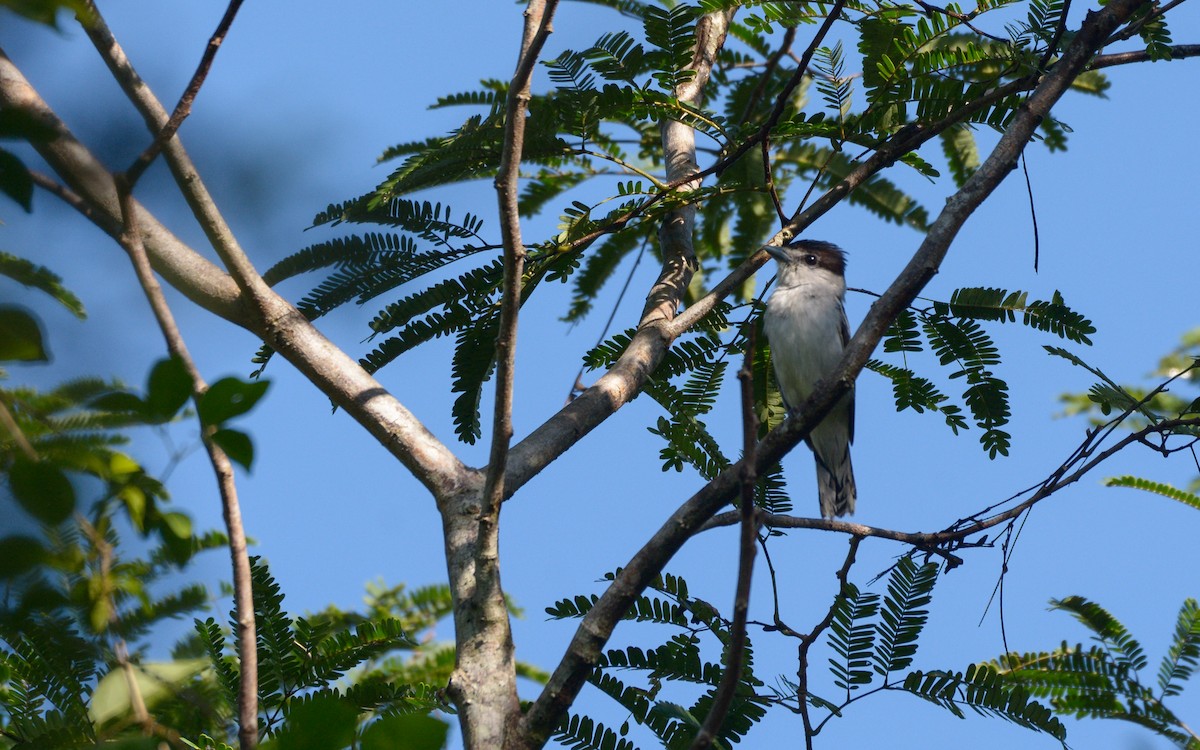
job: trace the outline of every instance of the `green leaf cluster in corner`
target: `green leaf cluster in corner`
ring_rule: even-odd
[[[609,649],[602,654],[588,682],[622,706],[629,713],[629,720],[647,729],[666,748],[688,748],[712,705],[712,701],[723,674],[721,663],[708,661],[703,654],[704,642],[714,640],[722,655],[729,644],[729,624],[713,605],[690,594],[685,579],[669,574],[656,577],[626,615],[628,619],[656,622],[675,634],[652,649],[635,646]],[[740,741],[765,714],[767,700],[757,692],[764,684],[754,674],[753,646],[747,643],[744,667],[730,711],[716,740],[722,747]],[[629,730],[628,721],[619,734],[585,716],[572,716],[561,724],[553,738],[572,747],[614,747]],[[556,618],[582,618],[597,601],[596,596],[579,596],[558,602],[546,612]],[[704,691],[700,698],[685,706],[664,697],[679,691],[680,685],[692,685]],[[625,673],[641,674],[640,684],[631,684]],[[604,580],[613,581],[617,573],[608,573]]]
[[[325,706],[351,734],[345,744],[372,725],[371,718],[397,714],[425,714],[445,707],[436,686],[397,678],[398,673],[386,663],[397,654],[428,650],[406,632],[404,619],[391,612],[375,611],[370,617],[349,616],[334,610],[305,617],[294,617],[285,612],[283,592],[260,558],[251,558],[259,664],[259,697],[267,737],[292,735],[298,730],[294,716],[317,703]],[[237,705],[238,678],[232,642],[214,619],[195,620],[195,627],[229,705]],[[414,607],[414,599],[401,597],[378,600],[386,609],[396,604]],[[236,629],[236,613],[231,612],[230,628]],[[323,716],[328,711],[312,708]],[[345,679],[354,671],[354,679]]]
[[[1096,643],[1088,647],[1064,643],[1053,651],[1007,654],[978,668],[987,670],[1005,688],[1047,701],[1055,713],[1076,718],[1115,719],[1146,727],[1181,747],[1195,747],[1200,740],[1165,702],[1182,694],[1185,683],[1200,665],[1200,607],[1193,598],[1185,600],[1179,611],[1167,651],[1161,659],[1154,681],[1143,681],[1141,674],[1149,664],[1141,645],[1118,619],[1099,604],[1077,595],[1052,601],[1050,606],[1070,613],[1091,633]]]

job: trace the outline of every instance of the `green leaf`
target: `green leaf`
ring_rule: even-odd
[[[202,422],[207,425],[219,425],[226,421],[249,411],[264,394],[269,385],[268,381],[246,381],[233,377],[226,377],[212,384],[199,400],[197,411]]]
[[[936,582],[938,567],[937,563],[927,563],[919,567],[910,557],[902,557],[894,568],[888,582],[888,590],[880,609],[880,621],[877,627],[878,637],[874,656],[876,672],[885,677],[890,673],[910,666],[918,647],[919,636],[928,618],[928,605],[931,600],[931,592]]]
[[[189,539],[192,535],[192,523],[190,518],[186,514],[175,512],[168,512],[161,515],[162,525],[166,529],[174,536],[181,539]]]
[[[386,716],[371,724],[363,734],[359,746],[363,750],[439,750],[445,746],[448,733],[448,724],[430,716],[400,714]]]
[[[16,306],[2,305],[0,309],[0,361],[45,362],[49,360],[38,321],[33,315]]]
[[[0,191],[9,196],[28,212],[32,211],[33,180],[28,170],[20,159],[6,150],[0,149]]]
[[[117,391],[104,394],[87,402],[92,409],[110,412],[126,412],[139,415],[145,414],[147,407],[146,403],[140,398],[134,394],[122,391]]]
[[[321,694],[306,700],[292,700],[283,729],[269,745],[277,750],[327,750],[349,746],[353,742],[358,714],[358,708],[332,694]]]
[[[834,684],[848,693],[870,683],[872,679],[870,664],[875,645],[876,627],[871,620],[878,612],[879,596],[875,594],[862,594],[852,583],[847,583],[836,597],[830,621],[829,645],[837,658],[829,658],[830,670],[834,677]]]
[[[147,708],[153,708],[159,701],[172,696],[192,678],[208,665],[206,657],[166,662],[153,662],[131,665],[132,678]],[[110,672],[101,679],[92,695],[89,707],[89,715],[98,727],[116,718],[131,716],[130,676],[120,667]]]
[[[50,463],[30,461],[19,457],[14,461],[9,474],[10,487],[17,501],[28,513],[44,523],[53,526],[65,521],[75,509],[76,500],[74,488],[64,472]]]
[[[1128,475],[1109,478],[1104,481],[1105,486],[1114,487],[1129,487],[1157,494],[1176,500],[1196,509],[1200,509],[1200,496],[1174,487],[1170,485]]]
[[[1140,644],[1120,621],[1098,604],[1080,596],[1069,596],[1062,600],[1052,599],[1050,603],[1051,608],[1064,610],[1070,613],[1082,624],[1091,630],[1101,642],[1109,648],[1116,663],[1131,670],[1136,671],[1145,667],[1147,663],[1143,650]]]
[[[22,574],[42,562],[46,556],[46,551],[38,540],[28,536],[17,535],[0,538],[0,579],[10,579]]]
[[[1200,607],[1195,599],[1188,598],[1183,604],[1178,615],[1177,622],[1171,645],[1161,663],[1159,673],[1159,684],[1164,696],[1174,696],[1182,692],[1182,682],[1188,679],[1200,663]]]
[[[60,9],[65,9],[85,18],[90,17],[90,13],[84,0],[0,0],[0,5],[33,21],[52,27],[57,28],[57,14]]]
[[[246,433],[236,430],[226,428],[220,429],[213,433],[212,439],[226,454],[230,459],[250,472],[254,458],[254,448],[252,440]]]
[[[62,286],[60,277],[44,267],[23,258],[0,251],[0,274],[28,287],[37,289],[48,294],[65,307],[79,319],[86,318],[86,313],[82,304],[74,294]]]
[[[148,378],[145,402],[148,417],[156,421],[168,422],[183,406],[192,395],[192,381],[182,360],[176,357],[170,357],[161,360],[155,364]]]

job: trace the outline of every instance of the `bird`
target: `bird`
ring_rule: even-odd
[[[768,300],[764,317],[764,331],[769,341],[775,377],[789,413],[808,400],[816,383],[834,370],[849,339],[849,326],[844,306],[845,290],[845,254],[838,246],[826,241],[802,239],[783,246],[765,245],[764,249],[778,262],[777,285]],[[821,516],[828,519],[854,513],[857,492],[850,453],[854,435],[854,393],[852,388],[832,408],[821,422],[812,429],[806,440],[815,457]]]

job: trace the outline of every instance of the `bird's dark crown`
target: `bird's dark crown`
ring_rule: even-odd
[[[846,263],[844,251],[832,243],[820,240],[800,239],[792,242],[778,249],[786,252],[786,263],[803,264],[820,267],[838,276],[844,276]],[[778,260],[785,260],[772,253]]]

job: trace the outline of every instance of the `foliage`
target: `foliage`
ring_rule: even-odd
[[[930,123],[962,111],[941,142],[956,180],[961,183],[979,161],[969,125],[1002,127],[1020,103],[1018,94],[996,100],[983,96],[998,80],[1015,80],[1033,68],[1058,19],[1054,8],[1040,8],[1012,33],[1012,43],[979,36],[959,13],[854,7],[863,71],[860,93],[841,43],[817,50],[810,84],[822,95],[818,107],[801,92],[771,124],[772,160],[768,170],[755,150],[720,168],[716,185],[688,193],[665,189],[656,123],[666,118],[683,121],[709,137],[723,156],[765,120],[785,79],[737,73],[740,52],[724,48],[707,109],[674,99],[676,87],[689,80],[697,7],[628,3],[618,9],[642,20],[641,37],[627,30],[603,33],[589,49],[565,50],[545,64],[553,88],[532,95],[523,154],[529,171],[520,205],[527,216],[587,184],[607,198],[565,201],[557,233],[529,243],[523,301],[546,279],[573,284],[569,321],[576,322],[590,311],[596,295],[634,252],[641,252],[664,213],[685,202],[703,204],[696,226],[698,272],[684,302],[706,292],[705,277],[742,262],[773,229],[776,219],[768,189],[781,193],[792,185],[830,188],[856,167],[843,145],[874,149],[902,124]],[[403,161],[373,192],[330,206],[313,220],[317,226],[382,225],[397,233],[351,235],[319,243],[286,258],[265,274],[270,282],[332,269],[298,304],[308,317],[318,317],[352,300],[361,305],[408,288],[373,314],[370,337],[384,337],[361,360],[370,372],[384,368],[414,348],[444,337],[455,341],[451,366],[456,436],[470,444],[481,436],[479,405],[482,388],[492,375],[501,265],[490,257],[500,245],[474,215],[410,197],[420,189],[492,176],[498,166],[506,83],[485,79],[478,89],[443,97],[434,106],[480,109],[446,137],[406,142],[385,150],[380,161]],[[1000,358],[980,322],[1015,322],[1086,344],[1091,325],[1056,295],[1049,301],[1029,303],[1027,293],[968,288],[920,314],[921,331],[943,366],[954,363],[965,384],[963,400],[990,456],[1008,453],[1008,385],[994,373]],[[707,354],[688,353],[691,380],[681,389],[666,382],[683,371],[657,375],[650,393],[669,414],[651,429],[665,438],[664,465],[677,470],[688,464],[709,478],[729,461],[700,419],[727,375],[726,359],[742,341],[707,322]],[[875,370],[894,380],[898,408],[939,411],[956,432],[969,422],[924,376],[903,367],[876,364]],[[848,200],[887,220],[925,228],[926,209],[878,174],[849,194]],[[734,35],[755,54],[766,55],[773,30],[811,22],[819,13],[809,6],[754,5],[748,20],[734,23]],[[937,176],[929,163],[913,152],[903,160],[926,175]],[[614,359],[594,351],[587,359],[594,368]],[[1103,81],[1093,75],[1088,91],[1103,92]],[[983,109],[962,106],[981,97],[991,103]],[[1002,6],[986,4],[974,16]]]
[[[671,635],[651,648],[632,646],[607,650],[587,681],[628,712],[629,720],[643,727],[666,748],[687,748],[709,712],[724,670],[722,663],[705,660],[701,649],[714,647],[721,657],[729,644],[730,624],[713,605],[690,594],[685,579],[668,573],[655,578],[648,587],[651,593],[641,596],[625,616],[629,620],[655,625]],[[723,746],[740,741],[764,715],[771,698],[760,691],[765,684],[755,675],[752,646],[748,644],[732,707],[716,739]],[[552,739],[573,748],[635,748],[631,741],[621,738],[629,732],[628,720],[619,735],[610,728],[585,716],[570,716],[561,723]],[[560,601],[545,610],[554,619],[584,617],[596,602],[596,598],[581,595]],[[696,687],[703,692],[687,706],[674,701],[696,690],[680,690],[681,684]],[[613,581],[617,573],[608,573],[603,579]],[[640,684],[628,684],[636,678]]]
[[[1191,748],[1200,745],[1200,740],[1164,701],[1181,695],[1185,683],[1200,664],[1200,609],[1194,599],[1186,599],[1180,609],[1170,643],[1160,662],[1155,682],[1144,682],[1141,673],[1149,665],[1140,644],[1119,620],[1098,604],[1078,596],[1051,601],[1051,607],[1068,612],[1091,632],[1096,645],[1088,647],[1064,644],[1052,651],[1007,654],[981,667],[993,672],[1000,682],[1033,697],[1045,699],[1057,713],[1078,718],[1118,719],[1146,727],[1181,747]]]
[[[1113,424],[1113,415],[1128,415],[1119,422],[1122,429],[1138,431],[1172,420],[1179,420],[1200,413],[1200,397],[1195,393],[1200,377],[1200,327],[1184,333],[1178,345],[1160,359],[1156,366],[1147,376],[1157,385],[1153,387],[1137,384],[1121,384],[1101,371],[1070,356],[1065,357],[1075,364],[1085,367],[1100,379],[1086,394],[1064,394],[1061,398],[1067,414],[1087,414],[1094,425]],[[1134,477],[1110,478],[1108,485],[1141,489],[1175,499],[1194,507],[1200,507],[1194,496],[1200,489],[1200,475],[1191,480],[1186,489],[1177,489],[1161,482]],[[1186,441],[1182,446],[1187,447],[1196,434],[1196,429],[1181,425],[1169,432]]]
[[[808,3],[594,0],[634,22],[542,63],[551,85],[530,95],[522,152],[521,216],[557,214],[556,228],[525,242],[522,306],[549,281],[570,285],[564,321],[575,324],[593,312],[600,292],[656,251],[655,232],[679,208],[696,205],[685,307],[709,293],[713,280],[746,263],[789,218],[783,209],[822,192],[896,225],[929,231],[930,212],[894,178],[863,167],[878,162],[937,181],[941,162],[958,188],[980,169],[979,129],[1004,130],[1025,105],[1030,86],[1051,71],[1071,41],[1067,1],[1029,0],[1024,14],[1001,16],[1011,0],[980,0],[974,9],[852,0],[837,5],[838,40],[812,49],[809,70],[788,71],[779,38],[825,19],[829,7]],[[13,595],[0,620],[0,728],[9,744],[72,747],[132,739],[136,729],[201,747],[227,747],[233,736],[240,667],[229,627],[207,616],[162,664],[147,659],[146,636],[163,620],[203,609],[208,593],[191,585],[162,594],[153,586],[223,538],[194,535],[187,516],[166,510],[165,486],[122,450],[133,427],[161,427],[179,417],[193,394],[183,362],[170,358],[156,364],[140,394],[117,383],[83,380],[48,391],[0,388],[0,409],[11,418],[0,460],[21,519],[39,531],[0,538],[0,572]],[[499,234],[475,214],[417,194],[498,175],[505,148],[507,82],[485,79],[474,89],[441,96],[432,106],[469,110],[447,134],[397,143],[379,156],[391,169],[374,190],[333,203],[312,219],[317,232],[362,231],[323,238],[281,260],[264,275],[270,285],[309,283],[295,306],[310,321],[349,305],[372,306],[361,367],[376,374],[422,345],[449,341],[453,431],[466,444],[483,438],[481,402],[496,368],[504,271]],[[1106,610],[1078,597],[1057,602],[1093,631],[1101,646],[1005,658],[959,671],[913,669],[939,568],[913,560],[914,550],[891,566],[884,593],[863,592],[840,573],[841,586],[822,622],[806,636],[775,622],[760,629],[801,639],[803,653],[826,628],[833,699],[809,689],[809,666],[766,689],[749,646],[716,745],[739,743],[772,705],[803,713],[809,737],[853,703],[880,690],[911,693],[962,717],[966,708],[1063,739],[1066,730],[1053,713],[1127,719],[1180,742],[1195,741],[1161,701],[1177,695],[1200,661],[1197,604],[1185,602],[1155,690],[1137,681],[1146,661],[1139,643]],[[259,559],[253,567],[261,733],[270,748],[443,746],[447,727],[429,713],[453,710],[441,696],[456,657],[451,647],[420,637],[454,609],[450,588],[372,588],[364,612],[287,613],[282,588]],[[1055,290],[1047,300],[1025,291],[967,286],[943,301],[922,301],[893,319],[880,356],[867,367],[890,380],[897,409],[937,413],[955,434],[976,427],[989,458],[1009,454],[1011,397],[992,328],[1009,322],[1087,346],[1095,328]],[[565,715],[552,738],[571,748],[632,748],[630,720],[667,748],[688,747],[713,707],[732,640],[732,622],[675,576],[661,575],[624,615],[655,641],[601,652],[588,682],[629,714],[618,731],[582,714]],[[663,440],[662,466],[712,480],[732,465],[743,445],[725,443],[707,424],[743,356],[751,367],[760,437],[786,419],[761,327],[762,300],[748,281],[671,344],[642,390],[663,410],[648,429]],[[1077,408],[1122,415],[1104,426],[1163,427],[1197,412],[1199,402],[1123,387],[1063,348],[1046,347],[1102,378]],[[251,437],[228,425],[263,397],[268,383],[222,378],[193,400],[201,429],[247,470],[255,459]],[[671,184],[659,143],[662,124],[681,122],[701,137],[703,187]],[[704,98],[686,98],[703,13],[737,9]],[[38,318],[20,308],[0,307],[0,360],[46,361]],[[84,308],[50,270],[0,252],[0,274],[51,296],[80,318]],[[1171,36],[1160,8],[1148,6],[1113,39],[1137,36],[1154,61],[1172,58]],[[0,191],[29,212],[35,178],[15,154],[0,149]],[[90,5],[72,0],[0,0],[5,7],[52,26],[63,8],[88,16]],[[758,475],[754,502],[770,514],[793,509],[780,466]],[[640,332],[632,328],[604,339],[582,358],[593,371],[613,366]],[[37,143],[54,134],[8,110],[0,113],[0,138]],[[1109,481],[1200,506],[1196,493],[1135,476]],[[554,618],[585,618],[598,597],[578,594],[547,609]],[[1050,152],[1065,149],[1070,126],[1047,115],[1037,137]],[[1094,70],[1072,82],[1078,92],[1103,97],[1108,81]],[[145,558],[130,557],[119,538],[129,531],[154,545]],[[927,134],[939,153],[894,149],[913,133]],[[1009,20],[1001,35],[980,30],[997,15]],[[266,345],[254,358],[260,376],[273,353]],[[520,675],[543,681],[547,675],[522,663]],[[1171,435],[1195,440],[1195,428],[1182,424]],[[758,540],[763,550],[781,531],[767,528]],[[154,715],[136,715],[139,690]],[[809,711],[826,713],[813,732]]]
[[[177,419],[192,394],[191,381],[179,359],[167,358],[153,366],[143,393],[97,379],[72,381],[44,393],[28,387],[0,388],[0,407],[11,422],[0,441],[0,471],[9,493],[0,498],[3,517],[13,520],[0,540],[0,577],[5,588],[0,627],[0,747],[83,748],[116,741],[151,746],[155,737],[178,743],[190,735],[212,748],[233,737],[238,673],[226,632],[214,619],[196,620],[196,633],[177,642],[167,661],[154,661],[152,650],[166,622],[207,610],[212,596],[203,584],[183,582],[182,573],[197,553],[226,546],[223,533],[195,534],[188,515],[169,509],[167,487],[125,450],[135,429],[162,426]],[[421,637],[452,610],[449,588],[439,585],[412,591],[373,585],[362,614],[331,608],[313,617],[293,619],[282,610],[283,594],[261,564],[254,569],[263,731],[285,747],[298,731],[321,737],[304,716],[331,700],[349,719],[349,739],[380,748],[399,732],[415,738],[411,747],[430,750],[444,746],[446,725],[427,714],[444,706],[434,686],[444,684],[453,663],[453,648]],[[224,425],[253,408],[269,384],[228,378],[215,382],[196,402],[201,427],[215,436],[235,432]],[[23,261],[6,265],[60,302],[77,301],[51,273]],[[528,677],[543,677],[536,670],[525,668]],[[124,542],[131,532],[141,543]],[[325,728],[328,713],[315,723]]]

